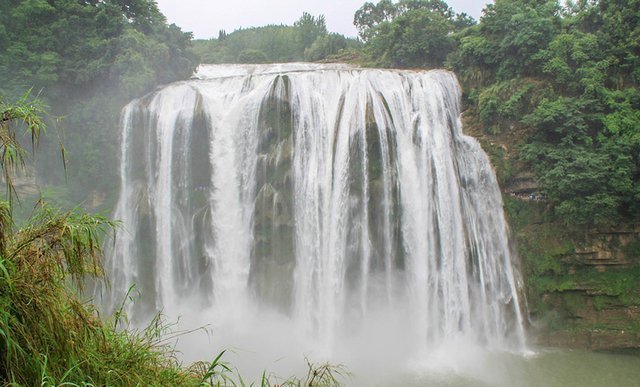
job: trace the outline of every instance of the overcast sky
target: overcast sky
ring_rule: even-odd
[[[184,30],[193,32],[195,37],[199,39],[217,38],[220,28],[230,32],[240,27],[262,26],[269,24],[281,24],[292,25],[305,11],[315,16],[322,14],[326,17],[327,27],[330,32],[336,32],[349,36],[357,36],[356,31],[352,23],[355,11],[364,4],[367,0],[157,0],[159,8],[167,18],[169,23],[174,23]],[[450,0],[446,2],[457,12],[465,12],[477,19],[488,0]],[[368,0],[373,2],[377,0]]]

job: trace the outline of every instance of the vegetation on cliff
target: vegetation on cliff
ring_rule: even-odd
[[[443,1],[433,0],[392,2],[384,0],[375,5],[367,2],[356,14],[355,22],[366,42],[364,49],[380,65],[407,67],[423,66],[451,68],[463,83],[467,107],[488,135],[515,134],[519,141],[512,162],[518,162],[535,172],[543,194],[553,214],[567,225],[576,228],[636,221],[640,215],[640,119],[639,64],[640,4],[636,1],[581,1],[563,6],[556,0],[498,0],[486,7],[479,23],[475,24],[464,15],[456,15]],[[512,176],[501,176],[507,180]]]
[[[377,4],[366,3],[355,13],[354,22],[360,37],[365,43],[364,51],[369,58],[370,64],[374,66],[395,67],[441,67],[445,59],[454,50],[454,34],[474,24],[474,20],[464,13],[457,14],[442,0],[402,0],[396,3],[389,0],[381,0]]]
[[[640,278],[638,252],[629,248],[638,237],[636,227],[640,214],[638,204],[640,189],[640,101],[638,63],[640,9],[637,1],[582,1],[562,7],[558,1],[498,1],[487,7],[479,23],[457,35],[458,47],[446,62],[459,76],[465,88],[469,110],[467,118],[483,129],[485,138],[503,145],[507,150],[497,165],[509,165],[510,170],[502,173],[502,184],[508,190],[523,172],[534,171],[538,189],[524,194],[526,200],[506,197],[507,209],[515,231],[526,277],[532,316],[552,330],[569,332],[567,342],[556,339],[551,343],[591,348],[639,347],[636,310],[640,305]],[[616,332],[618,338],[597,344],[595,332]]]
[[[10,0],[0,2],[0,94],[17,99],[25,90],[32,89],[50,106],[53,114],[62,118],[60,130],[56,131],[67,148],[66,177],[63,169],[51,168],[49,161],[59,154],[55,142],[45,143],[36,162],[42,188],[49,184],[56,185],[56,190],[43,190],[57,202],[82,203],[89,207],[110,208],[103,196],[116,192],[118,148],[118,119],[121,109],[129,100],[146,92],[160,84],[189,77],[195,68],[197,60],[191,48],[191,34],[182,32],[176,25],[168,25],[153,0],[107,1],[43,0]],[[88,202],[89,197],[102,197],[94,206]]]

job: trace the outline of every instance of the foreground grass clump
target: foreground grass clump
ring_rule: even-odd
[[[260,387],[338,387],[344,384],[341,380],[353,376],[341,365],[334,365],[327,363],[319,364],[315,364],[307,360],[307,373],[304,379],[294,376],[285,379],[263,372],[261,379],[259,383]],[[218,387],[246,387],[247,384],[238,371],[222,360],[223,355],[227,351],[223,351],[209,364],[202,362],[196,363],[193,367],[194,370],[199,370],[203,375],[201,384]],[[252,382],[249,387],[257,386],[257,382]]]
[[[68,383],[103,385],[173,385],[196,384],[203,378],[194,371],[183,370],[170,349],[161,345],[160,330],[152,327],[141,333],[115,329],[115,325],[102,322],[97,316],[91,305],[81,303],[76,293],[86,276],[101,276],[102,268],[100,264],[101,253],[99,237],[113,229],[114,224],[102,217],[90,215],[79,211],[59,213],[42,204],[26,227],[16,231],[13,226],[10,205],[0,202],[0,384],[49,385]]]

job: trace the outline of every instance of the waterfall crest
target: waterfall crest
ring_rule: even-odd
[[[525,348],[518,275],[510,249],[499,189],[488,158],[474,139],[462,134],[460,119],[460,89],[453,73],[442,71],[409,71],[362,69],[345,65],[289,64],[285,65],[204,65],[191,80],[172,84],[129,104],[124,110],[121,164],[121,191],[115,215],[124,224],[106,266],[112,285],[105,302],[117,305],[126,290],[134,283],[141,295],[136,303],[127,305],[131,317],[143,317],[160,310],[180,310],[185,304],[234,318],[248,309],[267,310],[285,317],[299,336],[308,338],[330,355],[348,337],[375,331],[375,335],[403,335],[420,352],[457,338],[496,349],[519,350]]]

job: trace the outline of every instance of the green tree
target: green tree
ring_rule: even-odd
[[[619,1],[614,0],[580,1],[562,7],[558,1],[496,0],[494,4],[488,5],[478,25],[465,29],[455,36],[457,46],[446,61],[458,74],[465,87],[469,103],[488,132],[496,134],[510,131],[509,135],[522,136],[518,157],[535,171],[553,213],[573,229],[622,221],[636,221],[640,213],[638,204],[640,179],[639,139],[640,135],[640,94],[638,90],[639,4],[637,0]]]
[[[480,80],[484,82],[503,81],[519,76],[533,75],[539,67],[538,52],[546,47],[547,43],[559,32],[561,27],[560,6],[556,0],[496,0],[494,4],[487,5],[480,23],[461,34],[459,38],[459,47],[449,59],[449,65],[462,74],[463,78]]]
[[[268,62],[266,54],[262,51],[254,49],[246,49],[241,52],[238,56],[238,63],[264,63]]]
[[[454,46],[453,33],[473,24],[473,20],[465,14],[457,14],[442,0],[402,0],[396,3],[386,0],[382,0],[376,4],[366,3],[355,13],[354,22],[361,38],[366,42],[365,49],[369,57],[378,65],[398,67],[441,67]]]
[[[327,31],[325,17],[322,15],[315,17],[305,11],[299,20],[294,23],[294,27],[297,31],[300,48],[302,53],[306,48],[310,47],[317,38],[327,35]]]
[[[375,27],[384,22],[390,22],[398,14],[398,10],[391,0],[381,0],[376,4],[367,2],[355,12],[353,24],[356,26],[359,36],[366,42],[375,35]]]
[[[341,35],[328,33],[324,16],[314,16],[305,12],[292,26],[282,25],[269,25],[265,26],[239,29],[229,33],[220,33],[218,39],[202,40],[194,41],[195,49],[202,59],[203,63],[264,63],[289,62],[307,60],[320,60],[337,53],[342,49],[359,47],[359,43],[353,39],[348,39]],[[261,51],[264,55],[247,55]]]
[[[447,55],[453,48],[453,42],[450,35],[452,28],[452,23],[439,13],[424,9],[415,9],[407,12],[395,18],[392,22],[382,23],[376,29],[376,36],[368,41],[367,48],[373,58],[380,58],[380,64],[396,67],[438,67],[442,65]]]
[[[419,10],[427,10],[438,14],[448,20],[457,19],[459,28],[467,27],[467,22],[473,24],[473,20],[465,14],[456,15],[446,2],[439,0],[404,0],[394,3],[390,0],[381,0],[376,4],[368,2],[356,11],[354,18],[354,24],[358,31],[360,37],[366,42],[377,34],[376,27],[386,22],[391,22],[397,17],[403,15],[408,12]]]
[[[64,126],[67,146],[72,156],[69,160],[67,174],[70,194],[76,203],[86,199],[87,192],[98,190],[105,192],[112,190],[116,179],[118,121],[120,109],[132,98],[141,95],[157,85],[190,76],[195,68],[196,58],[191,49],[191,34],[182,32],[176,25],[168,25],[153,0],[115,0],[93,1],[58,0],[13,0],[0,2],[0,93],[17,98],[24,89],[42,90],[41,96],[50,106],[55,115],[65,115]],[[62,172],[51,171],[47,162],[38,167],[42,182],[60,184],[64,179]],[[50,144],[44,144],[40,160],[47,160],[59,152]]]
[[[335,55],[339,53],[343,50],[356,49],[359,47],[359,42],[354,39],[349,39],[340,34],[334,33],[330,33],[330,34],[318,37],[311,46],[306,49],[305,48],[304,59],[310,61],[316,61],[330,57],[331,55]]]

